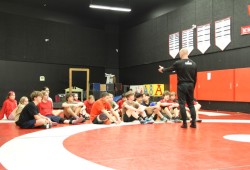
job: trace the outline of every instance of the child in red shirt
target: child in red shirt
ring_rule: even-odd
[[[12,114],[13,110],[17,107],[17,101],[15,99],[15,93],[14,91],[10,91],[8,94],[7,98],[6,99],[3,104],[0,114],[0,120],[3,119],[4,115],[6,115],[6,118],[9,120],[14,120],[15,115],[14,114],[13,112]]]
[[[125,93],[122,94],[122,99],[117,102],[117,103],[119,107],[118,106],[120,116],[122,117],[122,108],[123,104],[127,99],[125,95]]]
[[[93,95],[89,95],[88,99],[84,101],[84,105],[86,106],[86,111],[89,115],[91,112],[92,107],[95,102],[95,99]]]

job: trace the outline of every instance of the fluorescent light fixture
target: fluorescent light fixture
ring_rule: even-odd
[[[90,5],[89,7],[91,8],[100,9],[109,10],[116,11],[127,12],[131,12],[131,9],[129,8],[113,7],[111,6],[95,5],[91,4]]]

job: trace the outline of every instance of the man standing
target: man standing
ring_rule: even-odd
[[[165,68],[161,66],[160,65],[158,71],[162,73],[165,71],[171,72],[175,71],[177,73],[178,81],[177,87],[178,99],[180,107],[180,112],[183,120],[183,124],[180,128],[187,128],[187,124],[186,120],[187,118],[185,106],[185,103],[187,103],[191,113],[192,121],[190,127],[195,128],[196,128],[196,112],[193,104],[194,98],[194,90],[196,82],[197,74],[197,66],[195,62],[188,58],[188,50],[184,48],[180,50],[179,55],[181,60],[176,61],[173,65],[168,68]]]

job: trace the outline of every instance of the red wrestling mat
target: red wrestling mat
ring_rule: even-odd
[[[68,138],[64,141],[64,145],[67,150],[76,155],[83,158],[108,167],[116,169],[132,170],[135,169],[152,169],[156,170],[160,169],[164,170],[169,169],[237,169],[250,169],[250,164],[249,160],[250,154],[250,142],[238,142],[225,139],[222,136],[234,134],[249,134],[250,124],[242,124],[236,123],[232,124],[224,123],[199,123],[197,129],[187,128],[189,129],[181,129],[180,124],[160,123],[162,124],[144,125],[134,125],[113,127],[95,130],[79,133]]]

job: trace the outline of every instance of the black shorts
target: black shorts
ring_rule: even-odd
[[[108,118],[105,113],[101,113],[100,115],[96,116],[94,120],[91,122],[94,124],[105,124],[105,121],[109,120],[108,119]],[[103,118],[107,120],[102,120]]]
[[[20,123],[17,121],[16,123],[19,127],[24,129],[35,128],[35,125],[36,121],[37,120],[33,119],[22,123]]]
[[[123,115],[123,121],[126,122],[133,122],[131,121],[138,120],[131,115],[129,118],[128,116],[125,112]]]

